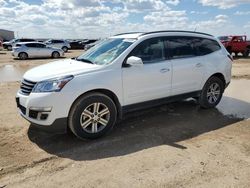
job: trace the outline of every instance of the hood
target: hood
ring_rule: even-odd
[[[81,73],[86,73],[91,72],[100,68],[101,67],[100,65],[96,65],[70,59],[65,59],[67,60],[61,60],[42,65],[29,70],[24,74],[23,78],[32,81],[37,82],[58,77],[66,76],[71,75],[75,75]]]

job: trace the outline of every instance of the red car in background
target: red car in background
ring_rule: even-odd
[[[235,53],[236,57],[238,54],[238,53],[242,53],[244,57],[248,57],[250,52],[250,41],[247,41],[247,36],[243,35],[241,36],[224,36],[218,37],[219,39],[225,47],[230,54]]]

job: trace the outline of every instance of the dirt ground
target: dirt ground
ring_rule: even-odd
[[[36,129],[18,115],[14,98],[20,83],[16,81],[7,82],[3,79],[9,75],[4,75],[4,68],[24,66],[23,70],[51,61],[51,59],[42,60],[38,59],[23,61],[13,60],[9,52],[0,52],[0,187],[104,187],[224,187],[250,187],[250,84],[250,59],[236,59],[233,66],[233,80],[225,92],[221,102],[216,109],[201,110],[194,100],[188,100],[130,114],[119,124],[114,129],[108,136],[92,141],[82,141],[69,134],[57,135],[50,133],[46,133]],[[65,56],[73,57],[83,53],[80,51],[71,51]]]

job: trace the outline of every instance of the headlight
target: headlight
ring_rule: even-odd
[[[59,78],[51,80],[41,81],[43,82],[38,82],[34,87],[32,91],[33,92],[37,93],[42,92],[59,92],[69,81],[73,79],[73,76],[67,76],[65,77]]]

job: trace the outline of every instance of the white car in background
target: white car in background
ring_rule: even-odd
[[[71,47],[69,42],[65,40],[49,40],[45,42],[46,45],[52,47],[58,48],[64,50],[62,51],[67,52]]]
[[[58,58],[62,56],[64,56],[64,51],[61,49],[49,47],[42,43],[38,42],[26,42],[24,43],[17,43],[15,47],[13,47],[12,54],[15,57],[24,60],[29,58],[46,57]]]
[[[24,42],[36,42],[36,40],[34,39],[22,38],[20,39],[14,39],[7,42],[4,42],[3,44],[3,48],[8,50],[12,50],[12,46],[13,48],[17,43]]]

